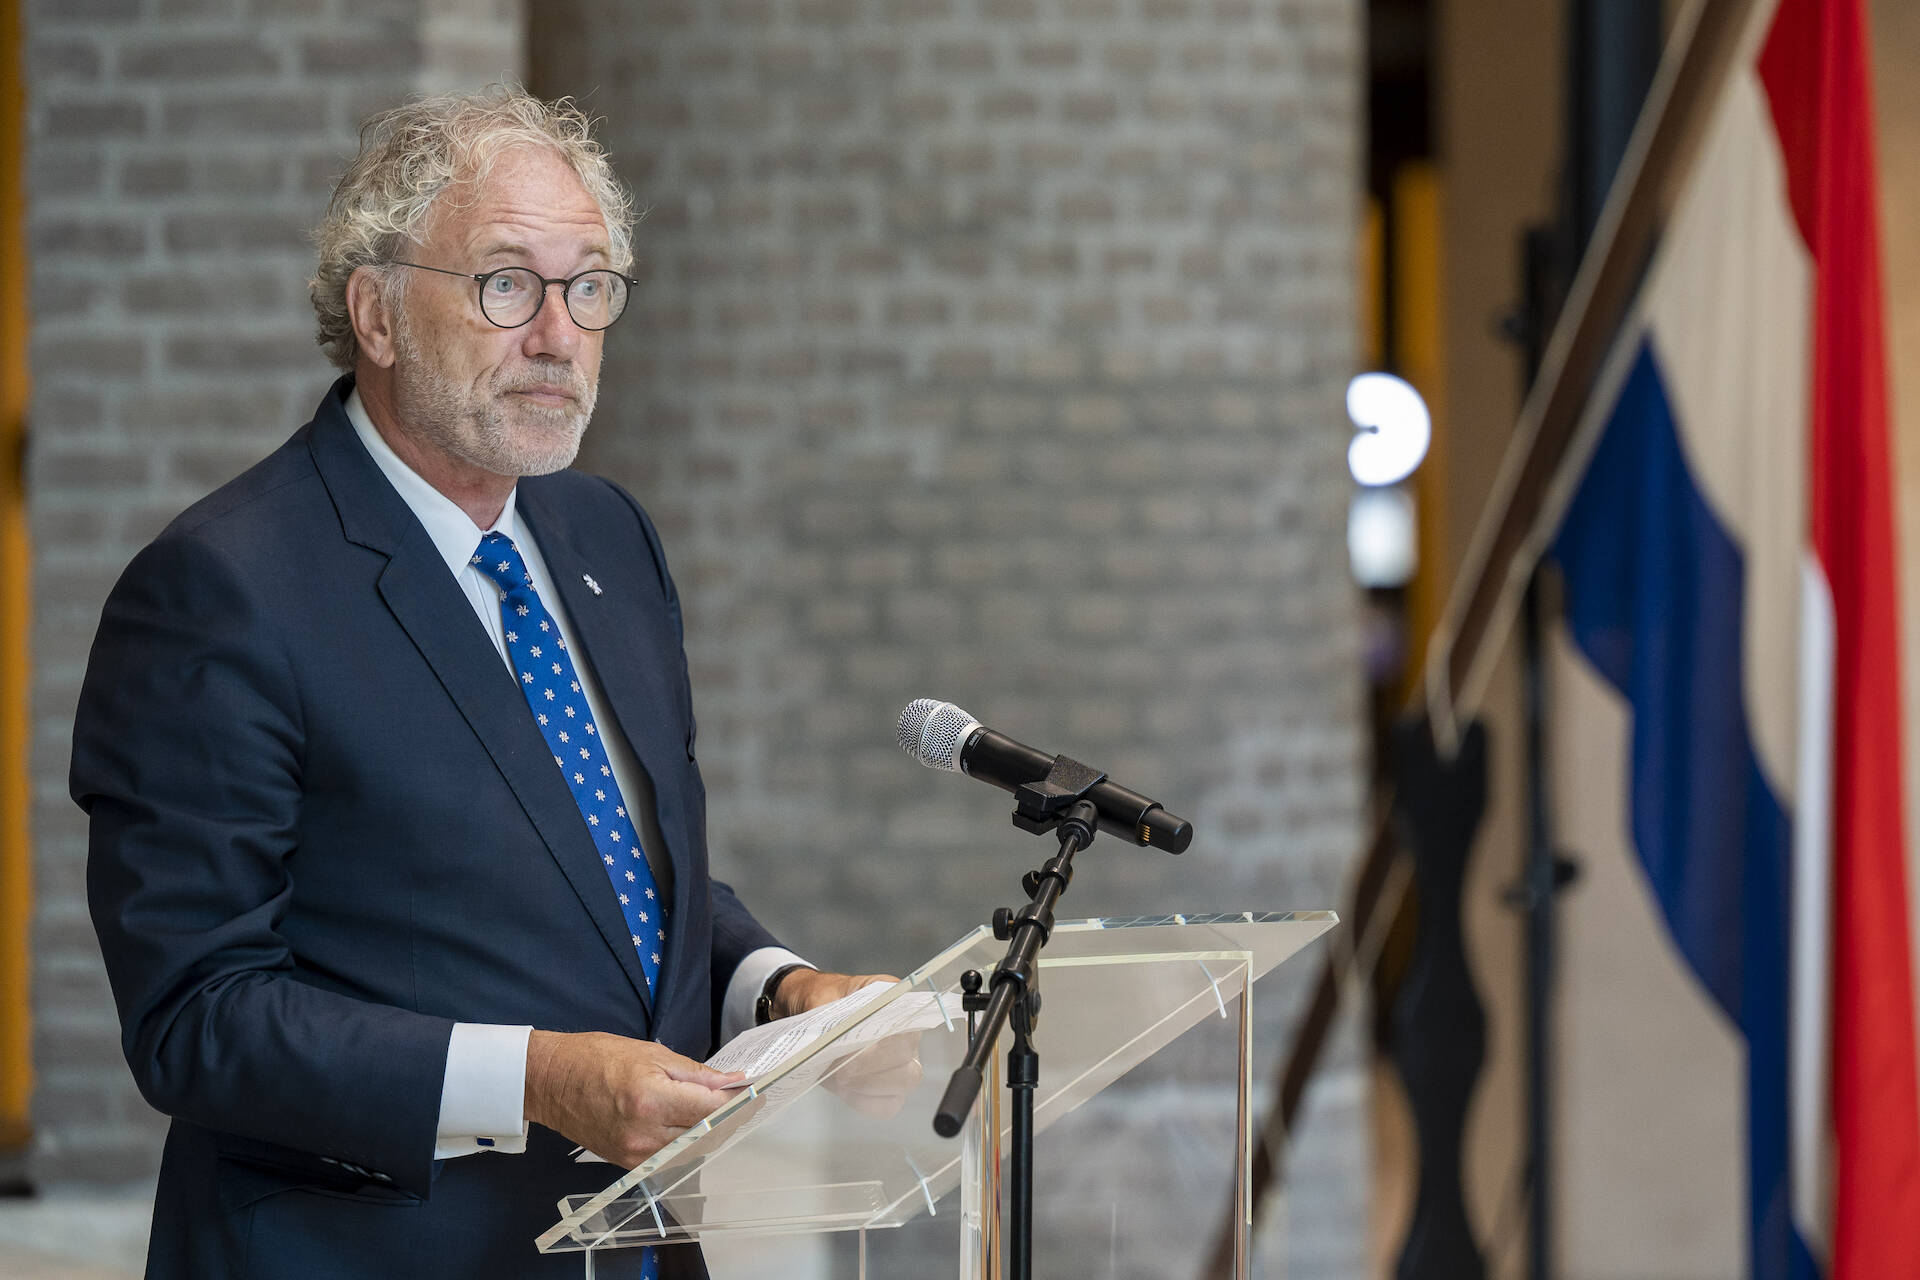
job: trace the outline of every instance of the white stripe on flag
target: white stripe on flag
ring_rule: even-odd
[[[1830,1094],[1832,851],[1833,679],[1835,624],[1831,591],[1810,550],[1802,561],[1799,694],[1798,806],[1793,815],[1793,848],[1790,1041],[1792,1211],[1797,1229],[1823,1269],[1830,1255],[1834,1160]]]
[[[1711,509],[1740,549],[1745,563],[1743,702],[1767,782],[1790,815],[1796,807],[1796,649],[1800,623],[1800,569],[1807,543],[1806,457],[1810,395],[1812,265],[1788,205],[1784,162],[1762,86],[1751,68],[1733,75],[1685,194],[1658,252],[1645,295],[1647,320],[1688,467]]]

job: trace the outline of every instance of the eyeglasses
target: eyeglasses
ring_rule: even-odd
[[[387,265],[396,265],[475,280],[482,314],[495,326],[510,329],[529,324],[543,307],[549,285],[562,285],[564,305],[575,324],[584,331],[606,330],[621,316],[627,304],[630,288],[641,281],[604,268],[586,271],[569,278],[544,278],[530,268],[510,267],[483,273],[463,273],[400,260],[387,260]]]

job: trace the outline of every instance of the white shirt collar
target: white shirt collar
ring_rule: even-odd
[[[483,534],[496,531],[524,546],[517,518],[517,486],[509,493],[502,510],[491,529],[481,529],[458,505],[431,485],[396,454],[371,421],[355,388],[345,400],[345,411],[356,432],[376,464],[416,516],[453,574],[459,575],[467,568]]]

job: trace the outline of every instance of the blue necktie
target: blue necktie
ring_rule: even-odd
[[[665,942],[666,910],[637,834],[638,830],[610,768],[608,753],[584,696],[579,677],[556,622],[540,599],[514,542],[499,533],[486,533],[471,562],[498,586],[507,647],[521,690],[582,814],[618,900],[651,994],[656,985]]]

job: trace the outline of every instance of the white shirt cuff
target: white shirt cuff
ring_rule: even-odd
[[[724,1044],[754,1025],[754,1007],[768,978],[778,969],[791,964],[813,967],[797,954],[780,947],[765,947],[751,952],[740,962],[728,984],[723,1001],[719,1043]]]
[[[483,1151],[524,1152],[528,1135],[524,1112],[526,1059],[531,1026],[455,1023],[449,1044],[436,1137],[434,1159],[447,1159]]]

